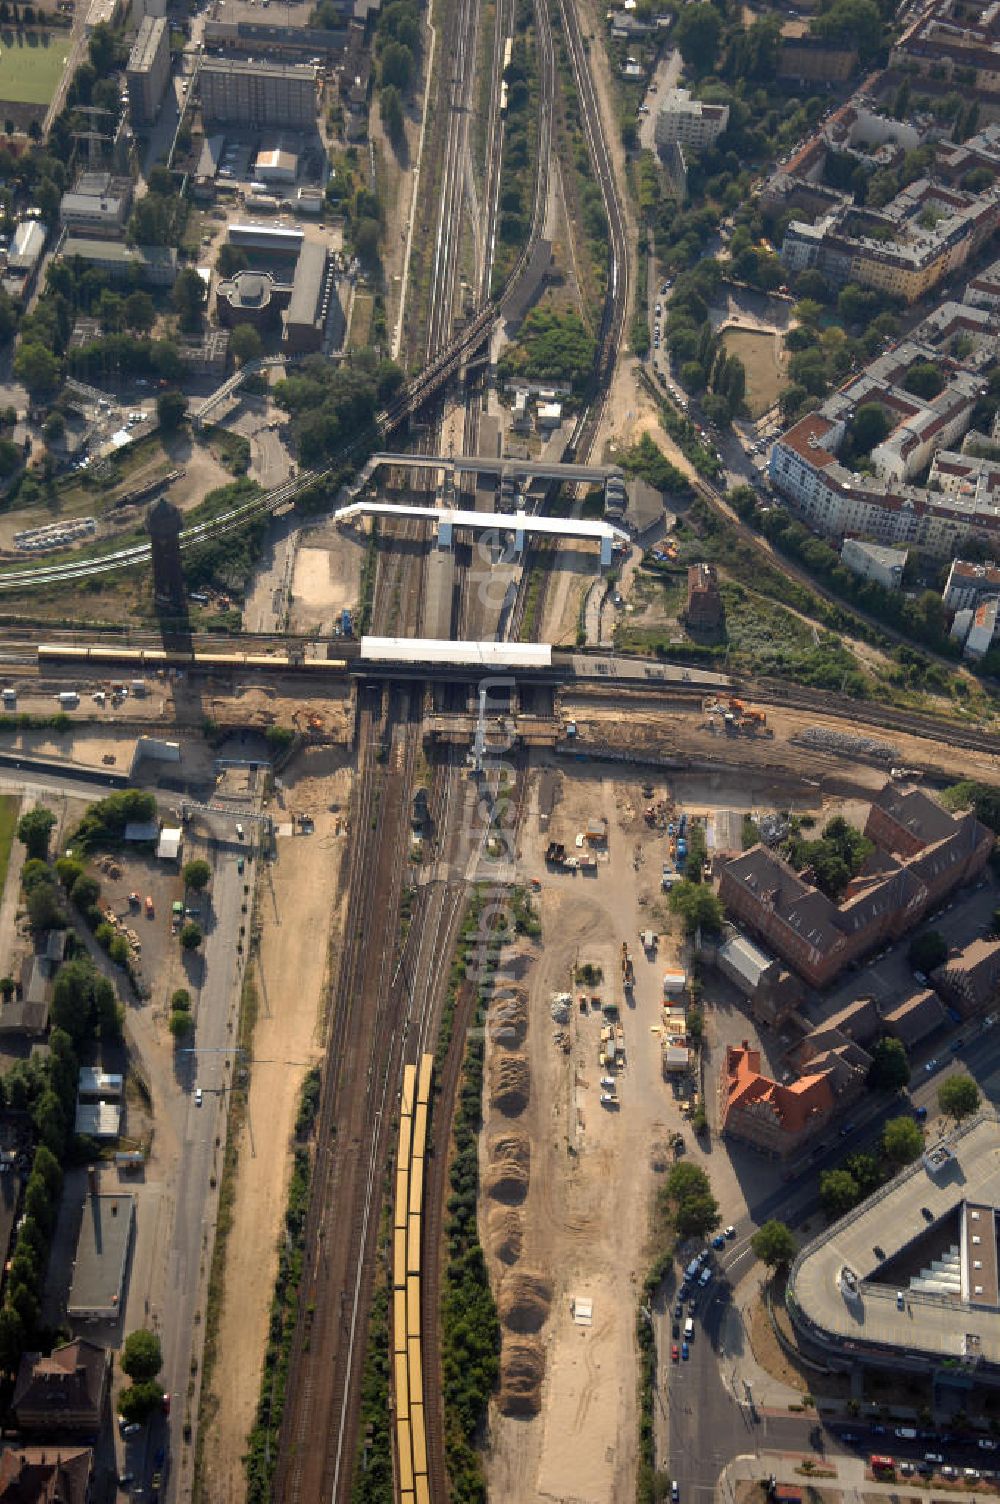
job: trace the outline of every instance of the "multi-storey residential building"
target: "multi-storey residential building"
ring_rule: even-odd
[[[780,249],[782,258],[791,273],[815,267],[838,286],[850,282],[885,291],[911,304],[931,291],[940,281],[964,265],[1000,226],[1000,184],[995,184],[984,193],[974,195],[922,178],[907,186],[892,202],[880,210],[845,207],[833,210],[812,224],[796,220],[789,225]]]
[[[315,123],[317,106],[316,69],[311,65],[266,63],[211,57],[203,62],[200,72],[200,82],[203,112],[206,120],[261,127],[284,126],[307,127]]]
[[[811,413],[787,430],[772,448],[768,468],[773,485],[815,530],[841,540],[847,535],[860,536],[881,546],[912,545],[939,556],[953,556],[972,538],[1000,545],[1000,464],[953,449],[968,430],[985,382],[980,370],[1000,353],[1000,316],[992,311],[950,302],[942,305],[915,329],[911,338],[882,354]],[[861,405],[877,405],[890,421],[890,433],[870,453],[875,475],[853,470],[839,459],[853,417]],[[917,363],[931,363],[940,370],[946,385],[931,399],[916,397],[906,387],[908,372]],[[950,353],[959,335],[968,351],[960,360]],[[915,485],[914,478],[930,464],[927,485]]]
[[[22,1355],[13,1396],[13,1407],[19,1427],[29,1432],[55,1434],[65,1431],[95,1433],[100,1429],[110,1377],[111,1357],[107,1349],[81,1338],[58,1347],[48,1356],[35,1352]]]
[[[695,148],[709,146],[728,127],[729,105],[708,104],[693,98],[687,89],[675,88],[667,91],[657,115],[655,126],[655,140],[658,148],[674,144]]]
[[[908,555],[906,550],[886,547],[851,538],[845,540],[841,552],[841,560],[845,566],[858,576],[873,580],[888,590],[900,589]]]
[[[1000,596],[1000,568],[994,563],[978,564],[956,559],[951,564],[942,597],[945,608],[951,612],[973,607],[984,597]]]
[[[1000,11],[996,3],[971,4],[966,0],[934,0],[907,28],[891,50],[889,63],[904,72],[955,83],[963,83],[987,94],[1000,95]]]
[[[148,15],[143,17],[127,63],[126,74],[130,113],[133,123],[139,125],[152,123],[157,116],[170,73],[169,29],[165,17]]]
[[[970,813],[954,817],[923,792],[888,784],[871,805],[865,831],[878,849],[838,906],[798,874],[787,862],[760,844],[723,867],[718,895],[729,912],[752,929],[807,982],[816,987],[827,987],[847,965],[908,931],[951,890],[980,873],[994,846],[994,835]]]

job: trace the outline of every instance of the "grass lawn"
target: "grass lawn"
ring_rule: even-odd
[[[44,29],[23,31],[4,26],[0,31],[0,102],[42,105],[49,104],[64,68],[71,48],[71,36],[68,30],[49,31]]]
[[[1,795],[0,800],[0,898],[5,885],[11,852],[17,826],[21,801],[18,795]]]
[[[722,342],[727,354],[738,356],[745,366],[747,380],[746,406],[753,418],[757,418],[774,404],[788,383],[787,364],[783,349],[783,340],[780,334],[764,331],[729,328],[722,333]]]
[[[374,297],[371,293],[363,291],[355,293],[352,310],[348,343],[349,349],[362,349],[368,345],[374,309]]]

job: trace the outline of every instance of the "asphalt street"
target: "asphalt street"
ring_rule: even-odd
[[[876,1145],[886,1120],[907,1109],[907,1097],[895,1097],[858,1104],[854,1130],[822,1145],[807,1166],[788,1183],[750,1203],[749,1213],[735,1224],[737,1236],[720,1251],[717,1276],[694,1317],[695,1332],[687,1360],[671,1361],[671,1346],[682,1341],[687,1308],[679,1319],[680,1335],[674,1338],[676,1282],[665,1287],[669,1303],[654,1315],[658,1360],[654,1408],[658,1446],[657,1464],[679,1482],[681,1500],[714,1494],[721,1470],[737,1455],[768,1450],[866,1452],[879,1451],[920,1463],[928,1450],[961,1467],[1000,1467],[976,1441],[949,1441],[931,1431],[912,1440],[897,1437],[893,1425],[873,1431],[864,1421],[824,1424],[811,1415],[775,1415],[757,1411],[753,1398],[736,1382],[732,1359],[745,1339],[740,1313],[730,1302],[730,1289],[747,1271],[753,1257],[750,1242],[755,1228],[772,1216],[797,1229],[820,1213],[818,1182],[821,1171],[839,1164],[847,1154]],[[958,1070],[974,1075],[985,1097],[995,1100],[1000,1092],[1000,1028],[979,1022],[955,1027],[937,1043],[936,1052],[915,1066],[908,1095],[910,1106],[934,1112],[940,1083]]]
[[[204,1281],[213,1246],[217,1196],[210,1179],[221,1167],[228,1090],[235,1067],[233,1051],[234,1019],[239,998],[242,963],[237,951],[244,883],[253,881],[248,865],[244,876],[236,869],[239,857],[248,855],[248,845],[237,842],[233,823],[219,816],[212,856],[211,912],[206,917],[206,935],[201,962],[195,961],[191,980],[198,987],[194,1052],[178,1053],[176,1073],[183,1095],[179,1102],[182,1163],[177,1177],[176,1197],[161,1298],[153,1313],[165,1357],[160,1383],[177,1398],[169,1418],[170,1452],[175,1464],[165,1479],[164,1499],[187,1497],[193,1445],[182,1443],[193,1354],[200,1359],[200,1340],[196,1343],[196,1327],[204,1313]],[[190,1406],[193,1416],[197,1411],[197,1389]],[[196,1089],[202,1090],[202,1106],[197,1106]]]

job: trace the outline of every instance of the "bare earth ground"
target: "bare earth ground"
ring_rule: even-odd
[[[947,783],[961,777],[996,782],[1000,774],[1000,756],[963,748],[959,755],[949,743],[946,726],[937,740],[908,735],[896,730],[850,724],[841,717],[765,707],[773,739],[740,738],[736,746],[720,731],[711,732],[703,715],[683,708],[630,700],[625,717],[619,705],[596,708],[594,702],[565,693],[559,702],[564,713],[576,717],[579,737],[592,737],[620,747],[641,747],[651,752],[739,764],[742,772],[722,775],[738,785],[745,785],[752,769],[766,770],[771,779],[783,773],[799,778],[841,780],[855,791],[881,788],[887,777],[886,769],[791,744],[790,738],[806,728],[816,726],[871,736],[892,746],[903,766],[919,768]]]
[[[530,1019],[525,1047],[531,1067],[531,1097],[525,1113],[513,1120],[488,1110],[484,1146],[502,1128],[526,1131],[531,1139],[530,1184],[524,1207],[524,1247],[516,1269],[538,1270],[554,1287],[550,1315],[540,1334],[547,1361],[539,1414],[531,1419],[491,1415],[490,1497],[494,1504],[521,1504],[530,1499],[616,1504],[634,1498],[636,1358],[633,1321],[639,1280],[646,1264],[652,1172],[650,1146],[681,1120],[661,1074],[657,1026],[659,969],[676,951],[664,935],[655,963],[644,958],[636,935],[655,893],[656,870],[635,864],[633,806],[611,781],[567,776],[548,834],[531,822],[523,841],[525,869],[540,879],[543,950],[528,978]],[[599,1012],[578,1013],[572,969],[589,958],[602,966],[605,982],[586,991],[619,1002],[629,1063],[619,1077],[620,1112],[600,1106]],[[586,815],[601,812],[611,817],[610,856],[592,879],[546,873],[542,855],[549,836],[572,843]],[[568,1054],[554,1037],[559,1031],[549,1012],[552,992],[572,989]],[[636,965],[635,1007],[624,1006],[617,955],[626,937]],[[576,1326],[571,1304],[576,1296],[593,1300],[593,1325]],[[485,1229],[483,1239],[495,1277],[502,1272]]]
[[[359,534],[340,530],[334,524],[324,524],[301,535],[295,559],[291,594],[290,627],[291,631],[329,634],[338,623],[343,608],[353,609],[358,603],[361,570],[367,540]]]
[[[290,1144],[305,1069],[321,1058],[331,933],[340,922],[340,873],[345,844],[340,810],[348,801],[351,775],[342,754],[319,749],[304,753],[284,776],[278,821],[309,813],[315,821],[315,834],[280,839],[272,884],[263,884],[257,898],[263,929],[256,978],[260,1006],[254,1036],[255,1066],[252,1073],[248,1122],[240,1141],[233,1221],[227,1247],[224,1296],[213,1387],[219,1405],[206,1435],[206,1495],[221,1504],[235,1504],[246,1497],[242,1459],[258,1396],[277,1255],[277,1241],[291,1167]]]

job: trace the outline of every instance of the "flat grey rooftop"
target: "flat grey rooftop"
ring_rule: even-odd
[[[801,1315],[825,1340],[848,1350],[875,1347],[898,1349],[936,1361],[975,1359],[1000,1366],[1000,1309],[997,1305],[994,1219],[985,1213],[1000,1206],[1000,1126],[995,1112],[986,1109],[946,1140],[950,1155],[933,1175],[920,1159],[805,1248],[794,1263],[789,1280],[789,1296]],[[905,1290],[905,1309],[897,1310],[896,1289],[868,1282],[886,1258],[906,1247],[964,1204],[980,1210],[980,1220],[993,1242],[989,1256],[991,1279],[983,1279],[984,1291],[969,1300],[969,1263],[963,1246],[963,1298]],[[843,1291],[841,1274],[846,1267],[860,1282],[856,1298]],[[992,1284],[992,1305],[984,1289]]]
[[[86,1195],[74,1263],[74,1270],[67,1310],[70,1317],[80,1319],[110,1319],[121,1309],[125,1276],[135,1214],[135,1197],[120,1193],[113,1195]]]

